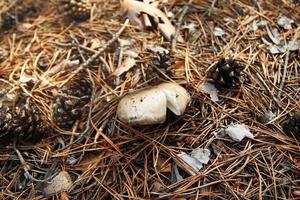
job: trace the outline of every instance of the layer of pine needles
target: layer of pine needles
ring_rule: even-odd
[[[106,44],[122,26],[126,19],[119,15],[119,1],[102,1],[94,11],[94,19],[78,23],[69,20],[52,6],[41,8],[36,18],[28,18],[16,27],[0,35],[1,56],[7,54],[1,61],[0,76],[16,84],[23,69],[42,80],[47,79],[49,84],[38,83],[32,90],[23,89],[33,100],[48,119],[51,128],[41,141],[33,144],[19,142],[17,146],[23,156],[31,175],[40,181],[63,170],[67,171],[72,177],[73,187],[68,191],[51,198],[55,199],[298,199],[300,190],[300,152],[299,141],[291,135],[284,133],[281,124],[300,108],[299,50],[288,55],[287,75],[283,81],[284,66],[286,54],[272,55],[261,41],[261,37],[267,35],[266,29],[252,30],[253,22],[263,19],[268,21],[270,27],[277,27],[276,20],[278,16],[285,15],[294,19],[296,25],[300,26],[300,6],[296,7],[289,2],[277,0],[267,1],[235,1],[212,1],[194,1],[183,19],[181,33],[187,42],[183,44],[178,43],[169,56],[173,64],[168,70],[153,66],[153,61],[158,55],[154,52],[147,50],[146,45],[158,45],[171,51],[171,43],[164,40],[159,32],[141,29],[130,25],[126,27],[119,38],[125,40],[135,40],[130,48],[139,54],[136,66],[118,77],[112,77],[111,74],[119,64],[121,47],[119,42],[115,42],[103,51],[94,63],[83,71],[93,84],[92,112],[88,119],[91,123],[81,122],[70,131],[62,131],[52,124],[52,108],[57,94],[62,86],[78,66],[64,64],[78,59],[82,63],[94,54],[96,50],[90,48],[96,39],[100,47]],[[132,128],[119,121],[115,113],[118,99],[127,92],[170,80],[178,82],[186,88],[192,96],[192,101],[182,117],[169,116],[166,122],[161,125]],[[27,176],[12,144],[0,149],[0,199],[46,199],[39,191],[42,184],[32,180]],[[248,80],[238,89],[222,90],[220,96],[222,101],[218,103],[213,102],[206,93],[202,92],[200,86],[206,79],[207,70],[222,58],[234,58],[244,65]],[[194,176],[191,169],[176,156],[181,151],[188,152],[197,147],[209,148],[212,153],[209,163]],[[229,137],[222,134],[222,128],[235,122],[247,124],[254,135],[254,139],[245,139],[241,142],[233,142]],[[176,23],[188,1],[172,1],[164,8],[174,13],[172,20]],[[271,122],[265,123],[258,119],[270,112],[278,114]],[[213,30],[216,26],[221,27],[227,34],[222,37],[214,37]],[[297,34],[297,28],[284,32],[284,37],[293,39]],[[192,31],[183,27],[193,22],[197,29]],[[177,170],[184,179],[178,181]],[[48,73],[57,68],[56,73]],[[279,87],[284,80],[284,88]]]

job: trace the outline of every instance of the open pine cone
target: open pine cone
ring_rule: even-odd
[[[168,53],[162,52],[158,52],[156,57],[154,58],[153,63],[156,66],[162,69],[166,69],[170,67],[172,64],[170,59],[170,55]]]
[[[0,80],[0,138],[0,145],[8,142],[15,137],[23,139],[32,138],[30,139],[40,138],[45,131],[46,127],[45,119],[34,103],[29,97],[22,96],[20,90],[10,90],[12,89],[8,83]]]
[[[89,18],[92,7],[90,0],[61,0],[60,3],[62,4],[63,10],[66,14],[75,20],[85,20]]]
[[[296,113],[286,121],[284,122],[282,126],[283,126],[283,130],[288,134],[289,134],[293,133],[292,134],[299,139],[300,137],[300,112],[298,112]]]
[[[76,121],[79,121],[85,118],[88,112],[87,104],[89,103],[92,92],[92,87],[91,83],[87,79],[83,79],[82,76],[79,76],[74,78],[65,85],[62,89],[62,94],[56,98],[56,101],[53,108],[53,120],[56,125],[60,128],[66,130],[70,130],[74,125]]]
[[[244,75],[242,71],[244,67],[232,59],[224,60],[226,59],[221,59],[217,64],[210,69],[208,73],[208,77],[213,79],[216,83],[217,86],[229,88],[234,87],[238,87],[244,80]]]
[[[7,30],[15,26],[17,21],[23,21],[26,17],[33,16],[39,9],[45,1],[43,0],[22,0],[16,1],[12,0],[8,0],[2,4],[3,8],[1,9],[0,16],[0,31],[3,30]]]

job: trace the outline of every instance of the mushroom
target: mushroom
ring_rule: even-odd
[[[174,114],[178,115],[182,115],[184,112],[188,103],[190,102],[190,96],[186,90],[182,87],[176,83],[164,83],[157,86],[136,91],[125,96],[121,99],[118,105],[117,110],[117,115],[120,120],[131,125],[147,125],[160,124],[165,122],[166,118],[167,108],[169,108]]]
[[[178,84],[172,83],[164,83],[158,86],[164,93],[167,99],[167,108],[171,110],[174,114],[178,116],[183,114],[187,106],[191,99],[189,94],[183,87]]]

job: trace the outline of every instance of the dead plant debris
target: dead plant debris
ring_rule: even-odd
[[[217,199],[300,199],[300,149],[299,145],[300,79],[300,6],[297,0],[238,0],[226,1],[210,0],[198,1],[168,0],[114,0],[110,1],[92,0],[1,0],[0,5],[0,181],[0,199]],[[168,82],[177,83],[186,90],[191,97],[190,102],[179,114],[168,111],[163,122],[153,125],[130,126],[117,118],[117,105],[126,94]],[[249,136],[241,140],[241,134]],[[241,81],[241,76],[246,77],[246,81]],[[158,99],[153,99],[153,104],[158,103]],[[211,71],[216,76],[209,76]]]

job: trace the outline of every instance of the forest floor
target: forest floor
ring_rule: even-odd
[[[156,27],[145,29],[128,22],[120,10],[120,2],[115,0],[110,1],[95,0],[90,19],[77,22],[61,12],[59,3],[46,1],[30,14],[8,29],[3,28],[0,37],[0,80],[10,87],[10,93],[6,91],[4,96],[17,90],[20,99],[27,99],[9,109],[14,113],[7,123],[11,127],[6,135],[3,122],[8,112],[1,106],[10,100],[1,100],[0,133],[6,136],[0,139],[0,156],[0,199],[181,199],[300,199],[300,94],[300,1],[276,0],[259,0],[199,1],[169,0],[158,6],[169,18],[185,41],[168,41]],[[163,82],[176,82],[186,89],[191,96],[191,101],[182,116],[176,116],[168,111],[166,121],[160,125],[131,126],[119,120],[116,114],[118,102],[125,94],[143,88],[154,86]],[[237,86],[220,86],[219,82],[208,75],[217,63],[221,64],[232,59],[235,67],[242,67],[243,81],[236,77],[242,83]],[[43,134],[27,137],[24,131],[31,119],[31,115],[41,115]],[[254,137],[246,137],[241,141],[235,141],[225,131],[234,124],[244,126]],[[75,102],[76,97],[67,96],[74,90],[90,94],[81,96],[75,111],[82,112],[80,118],[61,102]],[[206,152],[207,163],[188,163],[187,159],[198,160],[191,155],[197,151]],[[18,109],[26,113],[27,119],[19,118]],[[18,137],[15,120],[22,131],[22,137]],[[0,10],[4,16],[4,6],[6,1],[2,2]],[[67,128],[58,125],[73,125]],[[61,109],[69,110],[61,114]],[[36,128],[37,119],[33,123]]]

